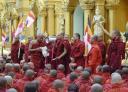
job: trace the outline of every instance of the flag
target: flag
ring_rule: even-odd
[[[19,35],[23,30],[24,28],[24,24],[23,19],[21,19],[18,25],[15,33],[15,37]]]
[[[91,47],[90,40],[93,34],[92,35],[91,26],[91,21],[89,17],[88,18],[88,22],[85,28],[84,34],[84,38],[85,46],[88,50],[89,51]]]
[[[33,12],[34,11],[30,11],[27,17],[26,22],[26,26],[29,27],[33,24],[35,20],[35,16]]]
[[[6,32],[2,30],[2,44],[4,47],[6,40],[7,36]]]

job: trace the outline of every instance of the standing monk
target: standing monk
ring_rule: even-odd
[[[17,37],[19,36],[15,37],[14,41],[11,46],[11,58],[14,64],[15,63],[20,63],[20,60],[24,59],[23,58],[24,49],[24,45],[19,41],[19,37]]]
[[[72,62],[76,62],[78,66],[83,66],[84,67],[85,58],[84,60],[85,45],[84,42],[83,43],[80,39],[80,37],[79,33],[75,33],[74,36],[74,43],[72,44],[71,51],[71,60]]]
[[[87,61],[86,59],[87,66],[91,68],[93,73],[96,73],[96,69],[98,65],[100,65],[102,61],[102,57],[100,48],[99,48],[98,44],[97,40],[98,42],[98,37],[97,36],[93,36],[91,39],[91,48],[87,56]]]
[[[68,50],[65,44],[67,43],[65,42],[64,41],[64,33],[62,32],[58,34],[57,37],[57,38],[54,45],[53,50],[53,56],[52,54],[53,62],[52,60],[53,64],[53,68],[57,68],[58,65],[61,64],[65,65],[66,68],[66,65],[67,67],[66,62],[65,60],[70,57],[67,56],[68,52]]]
[[[116,69],[120,69],[121,67],[121,63],[122,59],[125,59],[125,43],[122,41],[120,32],[116,30],[113,31],[111,36],[105,29],[103,30],[112,40],[108,48],[107,53],[107,63],[111,68],[112,72],[116,70]]]
[[[102,63],[100,64],[104,65],[105,64],[106,54],[106,46],[104,40],[103,42],[103,38],[100,34],[100,36],[98,36],[98,44],[101,51],[102,57]]]
[[[25,61],[28,62],[30,61],[30,54],[29,49],[29,45],[32,40],[32,37],[28,37],[28,41],[26,45],[25,46],[25,52],[24,56],[25,54],[24,58],[25,56]]]
[[[34,64],[35,68],[36,73],[37,72],[41,69],[44,68],[44,64],[45,58],[43,57],[41,47],[44,47],[45,46],[44,37],[42,35],[38,35],[37,38],[37,40],[32,42],[29,47],[30,55],[31,53],[31,60]]]
[[[66,64],[65,69],[66,73],[69,73],[70,72],[69,65],[70,61],[71,62],[70,58],[71,52],[71,45],[70,44],[68,35],[65,35],[64,38],[64,46],[67,50],[67,54],[66,54],[64,59]]]

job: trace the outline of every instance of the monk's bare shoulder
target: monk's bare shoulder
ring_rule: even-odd
[[[29,43],[32,45],[37,43],[37,40],[33,40]]]

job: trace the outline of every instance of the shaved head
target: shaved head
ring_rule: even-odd
[[[56,77],[57,75],[57,71],[53,69],[54,70],[50,70],[50,76],[52,77]]]
[[[18,92],[16,89],[12,88],[11,88],[6,91],[7,92]]]
[[[93,84],[91,88],[91,92],[103,92],[103,87],[99,84]]]
[[[58,68],[56,69],[64,71],[65,69],[64,65],[62,64],[58,65]]]
[[[56,88],[63,88],[64,86],[64,82],[61,80],[58,79],[53,82],[53,87]]]
[[[101,76],[95,75],[97,76],[94,76],[93,82],[95,83],[102,84],[103,82],[103,78]]]
[[[32,78],[34,75],[35,74],[33,70],[29,69],[25,72],[25,76],[29,77],[27,78]]]
[[[84,79],[89,79],[90,75],[91,74],[87,71],[83,71],[81,76],[83,80]]]

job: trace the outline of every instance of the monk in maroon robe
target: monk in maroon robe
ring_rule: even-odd
[[[104,40],[103,42],[103,38],[104,37],[100,36],[98,38],[98,45],[101,51],[102,57],[102,61],[101,65],[104,65],[105,64],[106,56],[106,46]]]
[[[125,57],[125,43],[122,41],[120,32],[117,30],[113,30],[112,35],[109,34],[108,31],[103,28],[104,33],[108,35],[112,40],[109,46],[107,52],[107,56],[106,54],[107,58],[107,64],[111,67],[111,71],[113,72],[117,69],[120,69],[121,67],[122,58],[123,60]]]
[[[19,37],[15,37],[15,39],[11,46],[11,58],[14,64],[15,63],[20,63],[20,60],[24,59],[23,58],[24,49],[24,45],[19,41]]]
[[[32,41],[32,42],[29,47],[29,49],[31,56],[31,60],[34,64],[35,70],[37,73],[40,69],[44,68],[44,66],[45,58],[43,57],[41,47],[44,47],[45,45],[45,41],[44,43],[43,37],[44,36],[40,35],[38,37],[37,35],[37,40],[36,41]]]
[[[32,37],[29,37],[28,39],[28,43],[26,43],[25,48],[25,56],[24,57],[26,62],[29,62],[30,60],[30,54],[29,49],[29,45],[32,40]]]
[[[52,83],[55,82],[53,81],[57,79],[57,71],[55,70],[51,70],[50,73],[50,75],[49,75],[47,80],[42,82],[41,84],[40,91],[41,92],[48,92],[48,90],[52,87]]]
[[[75,33],[74,36],[75,41],[74,42],[72,45],[71,50],[71,61],[77,63],[78,66],[83,66],[84,68],[85,62],[84,54],[85,50],[85,46],[84,41],[83,43],[80,39],[80,35],[77,33]]]
[[[6,92],[6,88],[7,84],[6,78],[2,77],[0,77],[0,92]]]
[[[57,37],[56,41],[54,45],[52,58],[54,58],[52,60],[53,64],[53,68],[57,68],[58,65],[61,64],[65,65],[66,68],[66,65],[67,67],[66,62],[68,62],[69,58],[68,53],[69,55],[68,50],[67,41],[64,41],[64,33],[62,32],[58,34]]]
[[[14,86],[18,91],[19,92],[23,92],[24,88],[25,85],[30,82],[33,81],[34,77],[34,71],[32,70],[28,70],[25,72],[25,76],[23,78],[18,80],[14,85]]]
[[[71,45],[70,44],[68,35],[65,35],[64,40],[64,44],[63,42],[65,49],[66,47],[67,52],[65,56],[64,57],[65,65],[64,63],[65,67],[65,72],[68,73],[70,72],[69,65],[69,64],[71,61],[70,57],[71,53]]]
[[[116,71],[114,70],[119,69],[121,68],[121,62],[123,58],[124,60],[125,56],[125,43],[122,41],[120,32],[118,31],[113,31],[112,35],[111,39],[112,37],[112,41],[109,46],[107,52],[107,64],[111,67],[112,71]]]

